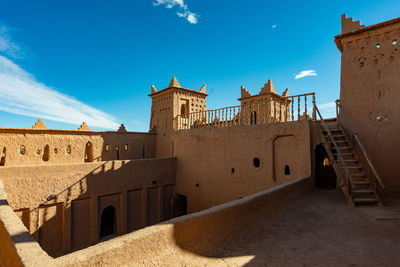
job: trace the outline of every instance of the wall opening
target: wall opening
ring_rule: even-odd
[[[49,145],[47,145],[44,147],[42,159],[44,161],[49,161],[50,155],[50,150]]]
[[[115,149],[116,151],[116,160],[120,160],[120,153],[119,148],[117,145]]]
[[[143,145],[142,150],[142,158],[145,158],[145,145]]]
[[[287,165],[285,165],[284,174],[287,176],[291,175],[290,174],[290,167]]]
[[[93,147],[91,142],[88,142],[85,147],[85,151],[84,160],[86,162],[92,162],[93,160]]]
[[[261,162],[259,158],[258,157],[254,157],[256,158],[253,158],[253,165],[255,168],[259,168],[261,164]]]
[[[252,111],[251,113],[250,120],[250,124],[257,124],[257,115],[255,111]]]
[[[6,148],[4,147],[0,156],[0,166],[5,166],[6,154]]]
[[[67,145],[66,149],[66,153],[68,154],[72,154],[71,153],[72,150],[70,145]],[[39,153],[40,153],[40,152],[39,151]]]
[[[105,149],[106,152],[109,152],[110,150],[110,145],[108,144],[106,144]]]
[[[112,206],[107,206],[103,211],[101,215],[100,228],[100,238],[106,237],[107,236],[112,235],[116,233],[115,220],[115,208]]]
[[[181,107],[181,116],[185,118],[188,116],[188,109],[187,104],[182,104]]]
[[[25,155],[25,147],[26,146],[22,145],[20,147],[20,153],[21,155]]]
[[[177,217],[182,216],[187,214],[187,198],[185,195],[177,194],[173,198],[173,208],[172,206],[173,213],[173,217]]]
[[[314,152],[315,156],[315,185],[317,188],[326,189],[332,189],[336,188],[336,174],[333,168],[330,163],[328,155],[323,145],[319,144],[320,145],[317,145]]]

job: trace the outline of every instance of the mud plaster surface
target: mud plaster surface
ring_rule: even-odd
[[[386,207],[363,207],[353,208],[346,204],[343,195],[336,191],[315,190],[312,194],[300,199],[296,202],[291,204],[271,217],[260,217],[249,230],[238,235],[235,241],[228,244],[217,252],[218,257],[224,257],[227,266],[238,266],[233,257],[248,255],[255,255],[245,266],[400,266],[400,201],[392,199],[387,200]]]

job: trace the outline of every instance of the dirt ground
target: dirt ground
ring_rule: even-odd
[[[309,195],[287,206],[272,216],[259,218],[249,230],[238,235],[236,239],[223,247],[215,254],[218,263],[222,260],[229,266],[243,265],[248,266],[400,266],[400,202],[395,199],[386,199],[385,207],[375,206],[371,207],[367,206],[354,208],[346,204],[343,194],[334,190],[316,190]]]

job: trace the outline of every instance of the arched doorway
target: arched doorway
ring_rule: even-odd
[[[256,111],[252,111],[251,113],[250,120],[250,124],[257,124],[257,116]]]
[[[6,148],[4,147],[0,156],[0,166],[5,166],[6,154]]]
[[[85,153],[84,158],[85,162],[92,162],[93,160],[93,147],[91,142],[88,142],[85,147]]]
[[[100,238],[115,234],[116,233],[115,216],[115,208],[112,206],[108,206],[102,211],[100,223]]]
[[[330,163],[328,155],[323,145],[321,144],[320,144],[316,146],[315,151],[315,184],[317,188],[326,189],[332,189],[336,188],[336,174],[333,168]]]
[[[119,146],[116,146],[115,151],[116,149],[116,160],[120,160],[120,155]]]

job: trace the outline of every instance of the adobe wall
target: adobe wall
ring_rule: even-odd
[[[295,122],[286,122],[258,125],[240,126],[221,128],[203,128],[175,131],[172,136],[173,156],[177,158],[177,193],[187,196],[188,212],[196,212],[223,203],[237,199],[293,180],[303,176],[311,176],[310,121],[297,121]],[[259,159],[260,167],[254,166],[255,157]],[[290,170],[290,174],[285,176],[285,168],[286,164]]]
[[[383,179],[389,191],[400,192],[400,158],[398,148],[400,148],[400,75],[400,18],[363,28],[337,36],[335,40],[342,53],[341,62],[341,83],[340,98],[344,111],[361,140],[378,172]]]
[[[120,160],[132,159],[151,158],[155,158],[155,134],[147,133],[113,132],[80,131],[66,130],[45,130],[33,129],[11,128],[0,128],[0,155],[5,146],[6,154],[5,166],[15,166],[37,164],[81,163],[85,161],[85,154],[86,144],[90,141],[93,151],[93,161],[117,160],[117,148],[118,147]],[[49,146],[49,158],[47,162],[43,158],[46,144]],[[21,146],[25,146],[25,155],[20,154]],[[108,152],[106,149],[106,145],[110,148]],[[69,154],[67,147],[71,148]]]
[[[272,215],[284,208],[286,204],[310,192],[312,188],[311,178],[305,177],[275,187],[244,198],[227,203],[196,213],[184,216],[119,237],[56,259],[54,263],[61,266],[96,266],[100,264],[104,266],[126,266],[139,265],[143,266],[158,265],[168,266],[193,265],[205,266],[208,262],[206,257],[212,257],[223,244],[228,242],[240,232],[251,226],[261,215]],[[223,261],[222,266],[227,265]]]
[[[70,164],[59,164],[5,167],[0,168],[0,178],[3,182],[8,196],[9,204],[25,224],[35,238],[46,252],[53,257],[97,243],[100,238],[100,220],[103,210],[110,205],[115,209],[115,233],[118,235],[166,220],[171,218],[171,200],[175,193],[175,181],[176,159],[172,158],[149,159]]]
[[[16,215],[8,204],[2,181],[0,179],[0,246],[1,250],[0,257],[0,266],[50,266],[50,262],[51,258],[42,250],[38,244],[32,237],[22,222]]]

